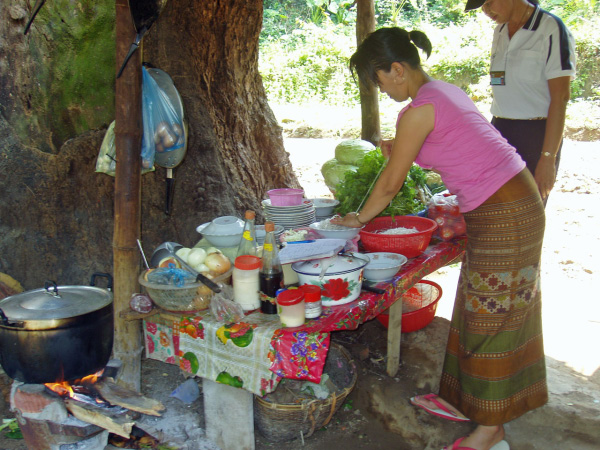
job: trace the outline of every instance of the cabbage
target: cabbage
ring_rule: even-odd
[[[346,173],[350,171],[355,172],[358,168],[357,166],[349,164],[341,164],[335,157],[333,159],[326,161],[321,168],[321,172],[323,176],[325,182],[327,186],[332,192],[335,191],[335,187],[344,179]]]
[[[336,146],[335,151],[335,158],[342,164],[358,165],[359,160],[368,152],[374,150],[375,146],[368,141],[357,139],[343,141]]]

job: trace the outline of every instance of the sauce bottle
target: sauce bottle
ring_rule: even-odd
[[[260,285],[261,312],[268,314],[277,314],[277,309],[276,298],[278,290],[283,287],[283,271],[278,254],[278,248],[275,237],[274,230],[274,222],[267,221],[265,224],[265,240],[263,245],[262,262],[262,266],[259,273]]]
[[[247,210],[245,213],[245,221],[243,233],[240,243],[238,246],[236,257],[245,255],[258,256],[258,246],[256,238],[255,221],[255,212],[251,210]]]

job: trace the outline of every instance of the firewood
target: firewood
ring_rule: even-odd
[[[149,415],[160,416],[166,409],[162,403],[156,400],[146,397],[135,391],[126,388],[106,379],[104,379],[93,385],[93,388],[108,402],[113,405],[117,405],[128,409],[134,411]]]
[[[132,421],[123,414],[115,415],[105,408],[81,402],[71,398],[66,398],[64,402],[68,411],[76,418],[84,422],[96,425],[122,437],[129,439],[135,422]]]

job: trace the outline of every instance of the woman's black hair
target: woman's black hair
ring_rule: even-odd
[[[370,83],[378,85],[377,70],[388,72],[391,68],[392,63],[396,62],[409,64],[414,69],[421,67],[421,63],[417,47],[424,51],[429,58],[432,50],[431,43],[425,34],[419,31],[408,31],[394,26],[393,28],[382,28],[368,35],[358,47],[355,53],[351,56],[349,65],[351,72],[356,74],[361,82],[366,85]]]

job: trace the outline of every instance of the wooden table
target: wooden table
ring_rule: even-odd
[[[385,295],[363,291],[358,299],[348,304],[323,308],[323,314],[319,319],[309,320],[303,327],[280,329],[278,317],[254,312],[247,315],[241,323],[246,331],[235,328],[235,332],[226,335],[224,325],[216,321],[208,311],[201,311],[192,315],[162,312],[145,318],[144,325],[146,352],[147,357],[178,365],[184,370],[204,380],[205,413],[209,414],[206,431],[224,450],[233,449],[254,448],[253,428],[252,393],[261,396],[273,391],[283,377],[319,382],[329,347],[329,336],[332,331],[354,329],[389,308],[389,319],[387,353],[387,372],[391,377],[397,373],[400,362],[402,307],[402,295],[425,276],[461,258],[466,246],[466,238],[458,238],[448,242],[435,242],[421,255],[408,261],[392,281],[380,283],[374,286],[385,290]],[[233,418],[229,416],[227,421],[210,419],[224,410],[231,416],[234,405],[240,415],[234,431],[235,437],[227,438],[227,434],[232,432],[230,424]],[[237,378],[233,385],[244,388],[237,389],[220,383],[224,379],[231,381]],[[242,439],[240,435],[247,435],[247,439]],[[228,406],[223,406],[224,398]]]

